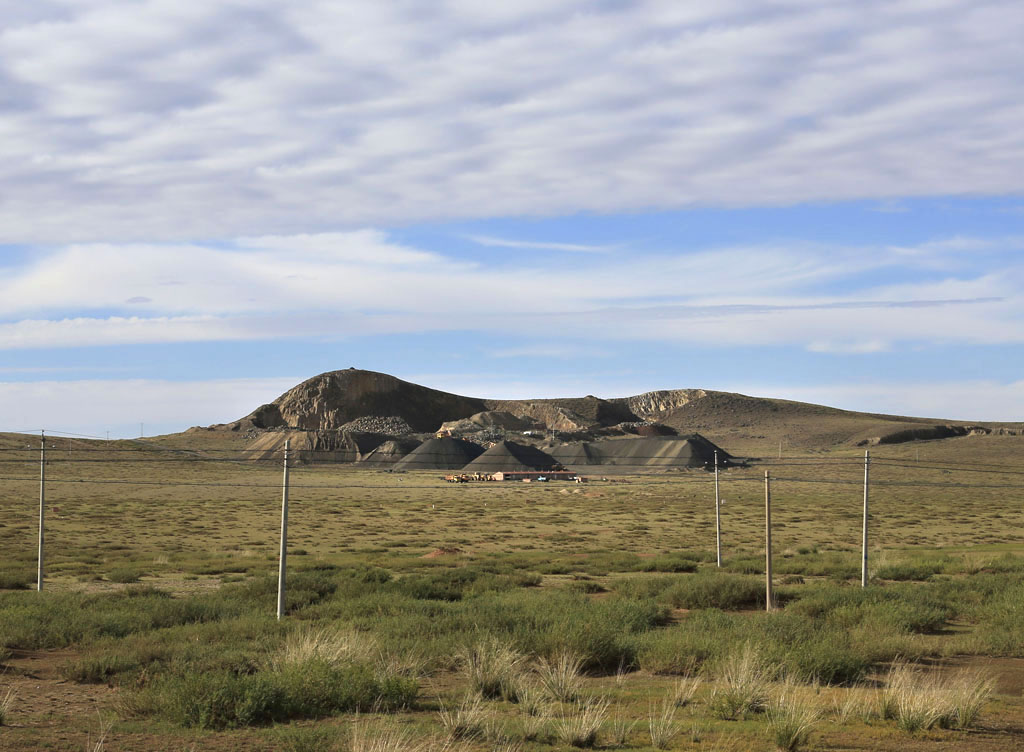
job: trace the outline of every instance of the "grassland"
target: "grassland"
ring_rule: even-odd
[[[192,434],[144,443],[54,442],[47,471],[47,583],[41,595],[34,588],[38,453],[6,451],[0,475],[0,662],[0,749],[84,749],[104,732],[106,749],[379,749],[399,738],[398,748],[452,744],[470,749],[555,750],[590,744],[631,749],[773,749],[786,746],[840,749],[1015,749],[1024,741],[1024,618],[1024,509],[1018,473],[1024,473],[1024,438],[981,436],[895,446],[872,452],[871,587],[858,588],[863,449],[849,447],[779,459],[774,447],[756,447],[774,463],[729,471],[722,476],[723,572],[714,565],[714,478],[703,471],[592,480],[585,484],[446,484],[434,472],[394,474],[333,466],[295,467],[291,474],[288,617],[274,619],[281,467],[225,461],[242,442],[232,437]],[[763,614],[763,475],[773,476],[774,566],[781,609]],[[981,715],[953,707],[974,689]],[[901,686],[907,697],[931,698],[923,709],[893,698]],[[5,436],[0,449],[23,449],[25,437]],[[559,664],[566,691],[550,690]]]

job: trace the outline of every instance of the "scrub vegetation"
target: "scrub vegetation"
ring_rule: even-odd
[[[34,592],[36,482],[3,479],[0,581],[0,733],[5,749],[82,749],[102,725],[108,749],[401,750],[729,749],[782,750],[830,748],[1009,750],[1020,744],[1024,712],[1020,677],[1024,668],[1024,515],[1017,490],[884,486],[885,469],[877,470],[869,586],[859,583],[859,489],[856,485],[810,483],[811,477],[853,481],[858,469],[837,462],[774,485],[776,611],[764,611],[763,468],[730,470],[723,479],[724,567],[715,563],[713,485],[705,472],[596,479],[586,484],[489,484],[453,486],[431,473],[394,474],[329,467],[294,468],[286,618],[275,619],[280,469],[272,466],[218,462],[150,449],[137,460],[53,466],[47,523],[50,548],[45,592]],[[144,479],[169,485],[102,484],[99,479]],[[23,478],[33,467],[28,458],[6,475]]]

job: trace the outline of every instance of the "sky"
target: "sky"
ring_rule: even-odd
[[[0,430],[57,430],[112,438],[151,435],[236,419],[316,373],[355,366],[452,392],[482,397],[624,396],[657,389],[702,388],[800,400],[857,410],[964,420],[1024,421],[1024,6],[1014,0],[790,0],[739,2],[518,0],[514,3],[230,0],[0,0]]]

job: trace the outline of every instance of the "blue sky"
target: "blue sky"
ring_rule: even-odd
[[[0,351],[0,430],[49,429],[127,436],[232,420],[317,372],[350,366],[378,370],[441,389],[489,397],[618,396],[665,388],[700,387],[803,400],[862,410],[963,419],[1024,421],[1024,113],[1019,69],[1024,9],[1012,2],[821,2],[717,3],[709,10],[678,3],[523,2],[496,9],[453,0],[424,8],[400,3],[208,3],[0,2],[7,20],[0,32]]]

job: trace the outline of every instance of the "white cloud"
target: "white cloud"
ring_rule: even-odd
[[[467,238],[477,244],[488,247],[516,248],[523,249],[550,250],[570,252],[599,253],[605,253],[613,250],[615,246],[555,242],[545,241],[527,241],[494,237],[490,236],[471,235]]]
[[[563,342],[567,339],[741,345],[797,345],[818,352],[872,353],[904,344],[1019,344],[1024,342],[1024,307],[1018,291],[1024,286],[1024,264],[1012,243],[1001,247],[998,239],[985,241],[990,264],[980,265],[961,249],[970,239],[933,243],[896,256],[880,249],[833,246],[769,246],[731,247],[672,254],[586,255],[571,265],[557,266],[548,258],[509,266],[500,259],[470,263],[395,243],[378,231],[247,238],[220,248],[197,245],[80,244],[39,254],[31,263],[9,266],[0,282],[0,349],[315,337],[357,337],[393,333],[470,331]],[[905,280],[899,284],[865,282],[892,276]]]
[[[0,431],[44,429],[79,433],[102,437],[109,429],[112,438],[139,436],[139,423],[145,423],[146,435],[169,431],[179,431],[189,426],[231,421],[247,414],[261,404],[271,401],[300,381],[300,377],[285,378],[235,379],[180,382],[142,379],[17,382],[0,382],[0,412],[5,418]]]
[[[304,3],[152,0],[142,2],[39,0],[7,4],[0,40],[0,88],[6,97],[0,121],[0,242],[126,241],[286,235],[364,225],[499,215],[541,215],[703,205],[775,205],[812,200],[876,199],[942,194],[1017,194],[1023,189],[1024,111],[1020,104],[1019,47],[1024,8],[1012,0],[964,0],[939,3],[899,0],[688,4],[671,1],[508,3],[497,9],[457,0],[432,4],[309,1]]]
[[[229,340],[270,339],[283,333],[248,325],[250,320],[226,320],[211,316],[159,317],[116,317],[92,318],[83,317],[55,320],[24,320],[12,323],[0,323],[0,349],[21,349],[45,347],[57,348]]]

